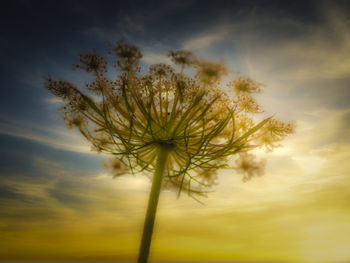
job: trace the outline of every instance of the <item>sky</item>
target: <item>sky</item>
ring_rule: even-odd
[[[219,183],[201,204],[183,194],[179,200],[172,191],[162,191],[150,257],[151,261],[309,262],[350,263],[350,86],[350,1],[117,1],[22,1],[4,2],[1,9],[0,64],[1,90],[0,107],[0,260],[97,260],[136,261],[148,196],[151,184],[148,177],[141,175],[128,175],[115,179],[100,164],[107,157],[96,154],[77,132],[65,128],[58,110],[61,104],[44,89],[44,77],[49,75],[83,85],[86,80],[81,72],[72,70],[72,65],[77,62],[78,54],[96,49],[101,55],[107,51],[107,42],[114,42],[122,38],[139,47],[143,53],[142,64],[145,68],[154,63],[171,63],[167,55],[170,50],[184,49],[211,60],[224,60],[228,67],[265,84],[265,92],[256,97],[266,111],[285,121],[296,120],[296,132],[271,154],[258,149],[255,154],[267,160],[265,174],[244,183],[241,176],[229,170],[219,171]]]

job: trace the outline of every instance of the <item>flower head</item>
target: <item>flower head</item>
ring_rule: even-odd
[[[61,81],[63,80],[57,81],[53,80],[51,77],[47,77],[45,80],[45,87],[52,93],[56,96],[62,99],[67,99],[71,97],[76,93],[76,86],[67,81]]]
[[[195,58],[192,53],[182,51],[170,52],[173,62],[182,66],[181,72],[177,72],[171,66],[163,64],[151,65],[147,74],[139,74],[139,60],[142,56],[138,48],[120,41],[109,52],[117,57],[116,65],[122,70],[115,80],[102,75],[106,68],[105,60],[95,54],[81,56],[81,67],[90,72],[94,72],[94,78],[87,86],[88,94],[84,93],[68,81],[55,81],[50,78],[46,79],[46,88],[54,94],[64,100],[63,117],[68,127],[77,127],[81,133],[97,151],[113,155],[107,166],[114,175],[141,172],[147,174],[153,173],[157,166],[157,156],[165,148],[167,153],[166,173],[162,177],[165,188],[171,186],[179,192],[185,191],[191,194],[205,194],[204,188],[215,184],[217,179],[217,169],[227,167],[227,157],[247,151],[257,146],[257,142],[264,143],[267,139],[272,143],[280,140],[292,131],[292,125],[268,118],[256,123],[247,114],[251,115],[261,112],[260,104],[248,94],[259,90],[251,80],[247,82],[245,87],[235,84],[241,91],[233,98],[219,86],[222,77],[230,73],[222,61],[218,63]],[[243,173],[245,179],[249,179],[254,175],[261,174],[261,162],[254,162],[253,156],[245,153],[237,161],[236,170]],[[194,78],[183,73],[183,66],[192,67],[196,72]]]
[[[183,51],[179,50],[181,51],[170,51],[168,55],[173,63],[182,67],[183,68],[187,66],[191,66],[195,63],[196,59],[195,55],[191,52],[187,51]]]
[[[109,159],[109,163],[103,162],[105,168],[110,171],[113,175],[115,177],[117,177],[125,174],[129,172],[128,166],[124,164],[119,158],[115,157]]]
[[[73,68],[80,68],[88,72],[89,73],[93,73],[96,75],[102,75],[106,72],[107,68],[107,64],[106,60],[102,57],[96,54],[95,50],[93,54],[83,53],[79,55],[80,59],[80,64],[76,64]]]
[[[233,90],[236,94],[236,95],[245,94],[258,93],[262,92],[262,84],[255,81],[248,77],[239,77],[229,82],[227,85],[228,88]]]
[[[286,123],[274,118],[271,118],[262,129],[259,130],[256,135],[256,142],[257,144],[265,146],[267,151],[270,152],[275,148],[281,146],[279,142],[286,138],[289,134],[291,134],[295,132],[295,122],[291,121]]]
[[[174,75],[174,71],[171,66],[162,63],[160,64],[155,64],[151,66],[150,67],[149,69],[150,75],[155,76],[160,78],[164,78],[167,79]]]
[[[219,62],[219,63],[209,61],[202,59],[201,60],[197,60],[195,66],[197,70],[196,73],[196,78],[201,82],[210,85],[215,84],[221,81],[222,77],[228,75],[228,70],[226,66],[225,66],[223,62]]]
[[[242,153],[238,155],[240,156],[236,159],[236,164],[235,169],[236,167],[237,171],[243,174],[243,181],[247,181],[251,179],[251,178],[255,176],[259,176],[263,175],[265,166],[265,160],[257,161],[255,160],[255,156],[251,154],[246,153]]]
[[[239,110],[240,111],[244,111],[248,113],[261,113],[262,111],[261,107],[253,97],[248,95],[239,95],[238,97],[237,95],[237,99],[236,103]]]
[[[122,40],[120,40],[113,46],[111,46],[109,53],[112,54],[112,53],[118,58],[114,66],[118,66],[121,70],[126,71],[138,70],[138,65],[139,61],[142,57],[142,55],[138,48],[135,46],[127,44]]]

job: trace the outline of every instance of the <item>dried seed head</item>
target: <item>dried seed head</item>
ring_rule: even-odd
[[[168,65],[161,63],[159,64],[155,64],[151,66],[150,67],[149,69],[150,75],[161,78],[168,79],[172,77],[174,73],[174,71],[172,67]]]
[[[114,177],[117,177],[125,174],[129,172],[129,170],[127,166],[118,158],[116,157],[114,157],[109,159],[108,163],[107,164],[104,160],[103,163],[103,167],[104,165],[105,169],[112,173]]]
[[[260,106],[250,94],[260,92],[259,84],[247,78],[238,78],[232,84],[236,94],[233,98],[218,85],[223,77],[229,73],[223,62],[214,62],[196,59],[192,53],[184,51],[173,51],[168,54],[174,63],[181,66],[181,72],[176,72],[170,65],[158,64],[150,66],[148,74],[138,74],[141,53],[137,48],[120,41],[109,51],[118,57],[117,64],[121,70],[116,80],[112,80],[103,75],[106,65],[104,59],[95,54],[81,55],[81,63],[79,67],[94,73],[94,79],[85,85],[92,96],[83,93],[72,84],[65,81],[55,81],[50,78],[46,79],[46,88],[67,103],[63,108],[64,120],[68,127],[77,127],[81,133],[92,145],[95,150],[118,157],[109,160],[108,169],[115,175],[140,172],[152,175],[156,168],[159,148],[165,148],[169,151],[166,169],[163,180],[166,187],[171,186],[179,192],[186,191],[190,194],[204,194],[203,187],[208,187],[216,183],[217,170],[225,166],[228,156],[247,151],[259,145],[264,145],[271,149],[295,129],[292,123],[284,123],[275,119],[266,119],[256,124],[251,115],[262,112]],[[255,162],[252,155],[244,154],[236,162],[236,170],[242,172],[245,180],[262,173],[264,162]],[[191,67],[196,71],[194,79],[183,72],[185,66]]]
[[[229,75],[228,74],[228,70],[226,66],[225,66],[223,62],[217,62],[219,63],[203,60],[205,59],[200,59],[202,60],[197,60],[195,65],[197,69],[197,71],[195,75],[197,79],[203,83],[210,85],[212,85],[220,82],[223,76]]]
[[[244,111],[248,113],[259,113],[263,112],[260,106],[257,102],[252,96],[246,95],[239,95],[237,98],[237,99],[236,103],[239,110],[240,111]]]
[[[139,61],[142,57],[142,55],[138,48],[136,46],[130,45],[125,43],[124,40],[119,40],[116,44],[115,46],[112,46],[109,52],[114,54],[118,59],[116,62],[115,66],[119,66],[120,69],[124,71],[138,70],[138,65]]]
[[[218,177],[217,174],[217,169],[214,168],[210,169],[206,168],[208,169],[201,169],[197,171],[198,175],[197,176],[201,181],[202,184],[206,186],[211,186],[217,184]]]
[[[195,63],[196,59],[195,55],[192,53],[188,51],[183,51],[179,50],[181,51],[170,51],[168,55],[173,63],[182,67],[191,66]]]
[[[68,99],[73,96],[76,92],[76,88],[74,85],[67,81],[61,81],[63,80],[58,81],[54,81],[51,77],[47,77],[45,80],[45,88],[49,90],[51,93],[60,98],[64,99]]]
[[[265,160],[257,161],[255,160],[255,156],[251,154],[246,153],[242,153],[238,155],[240,156],[236,159],[236,167],[235,165],[236,170],[242,174],[243,174],[243,181],[247,181],[251,179],[252,177],[256,176],[260,176],[264,174],[265,163],[266,164]]]
[[[259,93],[262,92],[262,84],[255,81],[248,77],[239,77],[231,81],[227,84],[227,87],[235,92],[236,95],[245,94]]]
[[[93,74],[102,76],[107,70],[107,64],[106,60],[102,57],[96,54],[96,53],[95,49],[93,54],[83,53],[79,55],[80,59],[80,64],[76,64],[73,68],[80,68],[88,72],[89,73],[95,73]]]
[[[286,123],[274,118],[271,118],[262,129],[260,129],[256,135],[256,142],[258,145],[262,145],[266,147],[266,151],[271,153],[273,149],[280,146],[279,142],[286,138],[289,135],[294,133],[295,131],[295,126],[296,126],[294,121],[291,121]]]

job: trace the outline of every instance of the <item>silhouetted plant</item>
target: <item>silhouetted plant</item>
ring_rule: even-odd
[[[249,180],[252,176],[263,174],[264,162],[255,162],[255,156],[246,152],[259,146],[266,145],[269,150],[293,131],[293,122],[285,123],[269,117],[255,124],[252,116],[263,111],[251,94],[262,92],[262,85],[247,77],[238,77],[226,84],[226,91],[220,88],[221,79],[230,73],[222,61],[218,63],[198,58],[189,51],[171,51],[169,55],[172,61],[179,68],[178,73],[173,67],[163,64],[149,66],[149,73],[140,74],[139,60],[142,56],[138,48],[120,41],[110,48],[109,53],[115,55],[117,59],[113,65],[118,68],[119,75],[113,80],[106,77],[107,63],[104,58],[96,54],[80,54],[80,64],[74,66],[92,74],[94,78],[86,87],[85,93],[69,82],[60,80],[56,81],[49,76],[46,80],[46,88],[64,101],[63,118],[68,128],[76,127],[87,140],[91,142],[95,150],[113,155],[107,165],[116,177],[126,173],[147,173],[153,175],[152,187],[146,217],[138,262],[147,262],[158,200],[161,186],[175,189],[179,195],[185,190],[190,196],[205,195],[206,189],[216,183],[218,168],[229,168],[227,157],[237,155],[236,163],[230,167],[242,173],[244,180]],[[193,76],[184,73],[189,69],[195,70]]]

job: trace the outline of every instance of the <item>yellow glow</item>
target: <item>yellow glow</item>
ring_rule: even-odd
[[[342,144],[328,145],[314,156],[300,155],[297,161],[293,160],[293,154],[283,157],[291,160],[282,175],[278,167],[268,166],[266,176],[242,184],[240,179],[229,171],[223,171],[221,175],[221,184],[217,186],[217,192],[211,193],[203,206],[186,197],[177,200],[173,192],[164,191],[161,196],[155,236],[153,242],[151,259],[156,260],[284,260],[294,262],[325,262],[346,260],[350,258],[350,212],[348,208],[348,191],[350,184],[348,177],[350,164],[344,161],[350,157],[350,145]],[[47,196],[42,205],[33,207],[17,203],[8,206],[8,213],[22,215],[15,219],[1,218],[2,237],[0,243],[1,259],[12,258],[101,259],[132,260],[136,258],[150,180],[144,177],[126,177],[115,180],[103,174],[99,174],[93,179],[85,179],[86,187],[68,193],[86,198],[87,203],[78,210],[62,204]],[[22,192],[30,191],[45,198],[44,190],[46,185],[35,187],[18,182]],[[288,150],[296,154],[300,149],[298,141],[308,134],[297,134],[293,142],[288,143]],[[304,169],[303,165],[311,160],[317,162],[322,159],[322,167],[317,167],[313,170]],[[275,158],[280,161],[280,154],[270,156],[269,163],[273,163]]]
[[[281,114],[287,119],[297,119],[297,132],[272,153],[267,155],[262,148],[255,151],[259,157],[268,158],[265,175],[244,183],[232,170],[222,170],[219,174],[220,184],[214,187],[214,193],[209,193],[204,206],[184,195],[178,201],[174,193],[165,190],[161,194],[151,252],[151,260],[164,261],[188,260],[239,261],[277,261],[315,263],[349,262],[350,258],[350,140],[349,107],[333,105],[328,108],[323,102],[310,106],[310,98],[318,97],[318,85],[308,86],[303,81],[313,79],[322,80],[350,78],[350,36],[346,19],[330,11],[328,15],[331,30],[340,40],[338,45],[333,45],[326,26],[311,31],[307,39],[296,39],[285,45],[268,47],[262,51],[247,50],[246,61],[250,74],[260,80],[268,80],[266,92],[259,99],[265,103],[268,113],[270,108]],[[4,179],[3,183],[17,193],[33,197],[29,200],[12,200],[1,203],[0,232],[0,259],[86,259],[126,261],[136,260],[150,186],[149,178],[142,176],[126,176],[114,179],[102,171],[92,176],[79,176],[57,163],[33,157],[33,166],[38,167],[53,179],[48,183],[42,183]],[[8,129],[4,125],[0,133],[22,137],[59,148],[79,152],[85,152],[90,149],[74,143],[77,137],[71,137],[67,143],[46,139],[35,134]],[[215,43],[229,34],[224,30],[217,33],[186,41],[186,46],[200,45],[205,48],[208,42]],[[310,89],[312,96],[304,97],[304,93],[290,92],[295,86],[304,84],[303,89]],[[276,66],[287,64],[285,71],[271,73]],[[334,96],[333,87],[329,87],[329,94],[324,95],[331,100]],[[289,61],[300,61],[289,67]],[[151,54],[147,59],[159,59]]]

